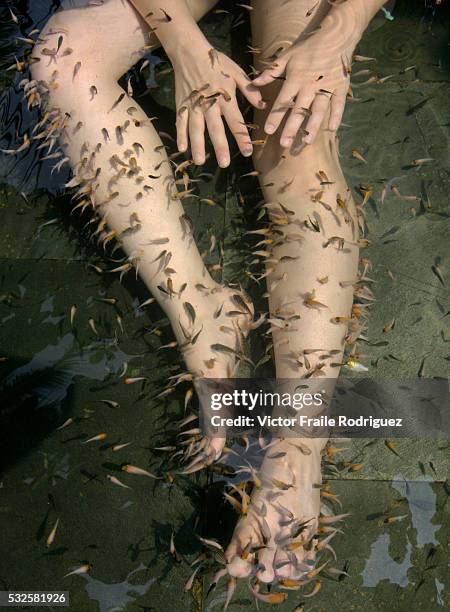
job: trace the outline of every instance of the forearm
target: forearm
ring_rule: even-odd
[[[211,47],[196,22],[204,13],[209,3],[203,2],[206,7],[199,7],[199,14],[193,15],[186,0],[129,0],[158,38],[168,56],[172,59],[176,54],[181,52],[188,47],[200,49]]]
[[[324,19],[321,25],[322,29],[333,29],[338,32],[340,36],[345,37],[349,40],[350,45],[356,46],[362,35],[375,15],[388,0],[346,0],[343,2],[339,2],[335,4]]]

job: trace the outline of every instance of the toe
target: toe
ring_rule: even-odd
[[[222,453],[225,443],[225,438],[217,438],[215,437],[211,439],[209,446],[209,450],[211,454],[213,461],[217,461],[220,457]]]
[[[294,552],[292,551],[288,553],[285,551],[277,551],[274,564],[276,577],[280,579],[292,579],[296,580],[302,577],[308,569],[304,562],[304,553],[303,549],[299,549]]]
[[[228,563],[232,563],[231,562],[238,554],[238,539],[233,537],[225,552],[225,557]]]
[[[268,547],[261,550],[259,554],[259,564],[260,568],[257,573],[258,579],[263,582],[269,583],[273,582],[275,576],[273,567],[275,554],[275,548],[271,547]]]
[[[281,550],[277,550],[274,561],[274,566],[275,576],[280,579],[293,578],[295,573],[295,567],[292,560],[286,552]]]
[[[247,577],[251,574],[252,568],[252,564],[248,561],[243,559],[238,555],[237,555],[231,559],[227,566],[228,571],[231,576],[238,578],[243,578]]]

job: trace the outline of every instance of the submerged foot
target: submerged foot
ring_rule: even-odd
[[[318,440],[308,440],[308,447],[304,440],[291,439],[281,441],[267,450],[248,507],[236,526],[231,542],[226,551],[229,573],[235,577],[244,577],[255,573],[258,579],[266,583],[291,579],[299,580],[302,585],[313,579],[316,574],[314,567],[317,541],[314,537],[317,531],[320,508],[321,462],[321,446]]]

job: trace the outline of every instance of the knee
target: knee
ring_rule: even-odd
[[[328,131],[322,131],[311,145],[302,143],[300,137],[296,139],[290,148],[283,148],[280,143],[280,130],[268,138],[264,146],[255,151],[254,160],[256,168],[264,175],[273,174],[292,178],[292,176],[300,175],[306,178],[309,174],[314,176],[322,166],[329,167],[338,160],[335,134]]]
[[[86,78],[105,81],[117,80],[134,64],[142,57],[147,40],[139,19],[128,3],[117,0],[111,0],[104,4],[60,11],[54,14],[41,32],[40,40],[35,46],[33,55],[35,62],[32,67],[32,74],[34,79],[50,82],[51,78],[56,79],[60,85],[86,86]],[[78,73],[81,79],[77,79]]]
[[[39,41],[35,45],[33,53],[33,62],[31,66],[31,72],[33,79],[41,82],[54,90],[65,86],[72,80],[76,86],[76,77],[82,65],[85,70],[89,65],[89,57],[91,52],[88,35],[81,33],[82,23],[78,16],[80,11],[74,10],[68,10],[56,13],[52,16],[41,33]]]

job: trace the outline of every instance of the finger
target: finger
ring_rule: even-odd
[[[330,103],[330,95],[318,93],[315,98],[311,108],[312,114],[308,121],[306,128],[309,133],[305,136],[304,141],[306,144],[310,144],[314,141],[321,126]]]
[[[253,149],[250,136],[243,117],[236,102],[231,104],[231,102],[224,106],[222,110],[227,123],[231,131],[242,154],[247,157],[252,155]]]
[[[287,61],[287,57],[283,58],[277,59],[275,63],[270,67],[266,69],[257,77],[252,81],[254,85],[258,86],[258,87],[270,84],[284,73]]]
[[[205,122],[203,112],[193,108],[189,113],[189,137],[191,146],[191,150],[194,163],[201,166],[205,161],[205,140],[204,136]]]
[[[346,103],[347,91],[347,86],[336,92],[332,99],[331,104],[331,109],[329,125],[329,129],[334,131],[338,129],[342,121]]]
[[[189,113],[187,107],[183,106],[177,112],[176,126],[177,134],[177,144],[179,152],[186,152],[188,145],[188,121]]]
[[[218,107],[218,102],[205,113],[206,122],[209,135],[214,148],[219,166],[223,168],[228,166],[230,162],[230,156],[228,144],[219,106]]]
[[[291,111],[287,120],[281,136],[280,143],[282,147],[290,147],[297,136],[298,132],[306,117],[310,114],[309,109],[314,99],[314,95],[310,90],[309,92],[300,94],[298,96],[294,107]]]
[[[299,83],[297,79],[290,78],[290,79],[286,81],[281,89],[267,118],[264,129],[267,134],[273,134],[278,128],[288,110],[293,107],[294,99],[298,92],[299,88]]]
[[[245,73],[241,73],[236,79],[236,83],[239,89],[252,106],[259,109],[263,109],[267,106],[263,99],[260,91],[252,82]]]

